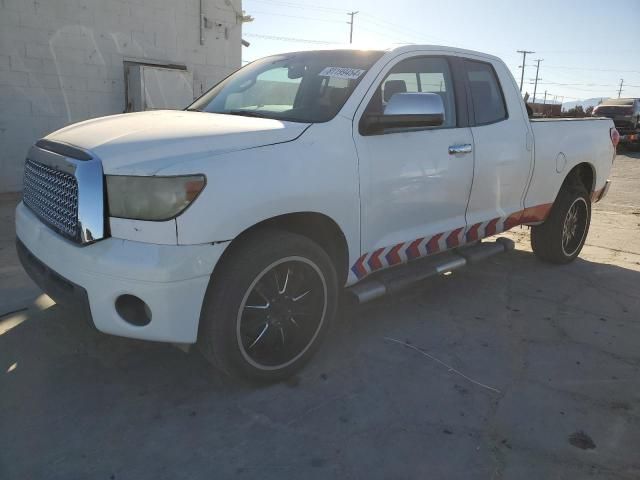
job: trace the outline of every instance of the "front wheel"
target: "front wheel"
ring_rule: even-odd
[[[337,276],[331,260],[322,248],[306,237],[285,232],[267,230],[260,232],[234,246],[216,272],[207,292],[203,309],[198,343],[205,357],[221,370],[232,376],[261,381],[277,381],[287,378],[301,368],[317,349],[335,314],[338,294]]]
[[[542,261],[558,264],[565,264],[571,262],[578,256],[584,245],[589,230],[591,215],[591,203],[586,189],[581,186],[564,187],[559,193],[548,218],[543,224],[532,227],[531,236],[531,243],[533,251]]]

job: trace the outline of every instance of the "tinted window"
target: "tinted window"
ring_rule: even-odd
[[[294,53],[269,57],[254,62],[241,69],[217,85],[193,103],[188,109],[214,113],[254,116],[301,122],[323,122],[332,119],[338,112],[369,69],[384,53],[376,51],[318,51]]]
[[[443,127],[452,127],[456,125],[455,104],[455,98],[453,92],[453,84],[448,62],[444,58],[432,57],[420,57],[402,61],[395,66],[384,79],[370,103],[367,109],[368,113],[383,113],[386,105],[392,96],[397,93],[436,93],[442,98],[445,110],[445,119]]]
[[[475,120],[475,124],[479,125],[497,122],[507,118],[507,114],[503,96],[499,83],[494,70],[490,64],[472,61],[465,61],[467,76],[470,88]]]

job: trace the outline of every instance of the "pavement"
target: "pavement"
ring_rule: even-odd
[[[515,250],[446,277],[429,280],[405,292],[362,306],[342,306],[337,324],[317,355],[299,375],[285,383],[257,388],[235,383],[212,371],[197,352],[187,354],[171,346],[107,336],[92,329],[83,319],[70,315],[39,292],[22,271],[15,257],[12,213],[18,196],[0,196],[0,479],[180,479],[211,478],[266,479],[298,478],[385,479],[639,479],[640,471],[640,154],[618,155],[609,196],[594,208],[591,231],[580,259],[561,268],[540,263],[531,252],[526,227],[507,234],[518,242]]]

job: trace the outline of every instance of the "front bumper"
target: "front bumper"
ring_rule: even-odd
[[[85,289],[63,277],[40,261],[31,253],[19,239],[16,239],[16,248],[19,259],[24,269],[33,281],[51,298],[58,304],[64,305],[83,315],[92,324],[91,314],[87,294]]]
[[[110,238],[83,247],[66,240],[43,224],[24,204],[20,203],[16,210],[16,232],[26,270],[38,285],[62,303],[82,304],[84,295],[87,300],[89,313],[96,328],[102,332],[131,338],[180,343],[192,343],[196,341],[201,307],[213,268],[226,248],[226,244],[210,244],[186,246],[160,245]],[[143,300],[151,311],[151,320],[146,326],[137,326],[127,322],[116,312],[115,300],[122,295],[133,295]]]
[[[609,190],[611,184],[611,180],[606,180],[604,187],[602,189],[595,191],[592,195],[592,203],[596,203],[602,200],[607,194]]]

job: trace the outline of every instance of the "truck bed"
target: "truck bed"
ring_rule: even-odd
[[[614,124],[609,118],[588,118],[555,118],[530,120],[534,138],[534,166],[531,181],[525,199],[525,206],[541,205],[553,200],[571,166],[583,163],[591,165],[593,172],[593,192],[604,187],[615,153],[611,142],[610,131]],[[599,176],[595,172],[605,172]]]

